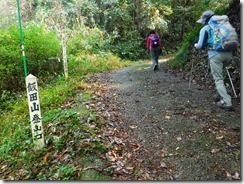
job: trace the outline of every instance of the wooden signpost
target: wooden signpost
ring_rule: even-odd
[[[36,77],[30,74],[26,77],[26,87],[27,91],[28,101],[30,116],[31,127],[32,131],[32,135],[35,147],[35,149],[37,149],[38,150],[43,148],[45,144],[44,141],[44,136],[42,124],[42,120],[40,106],[39,98],[37,81]]]

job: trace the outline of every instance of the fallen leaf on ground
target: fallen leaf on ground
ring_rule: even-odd
[[[165,118],[166,119],[170,119],[171,117],[166,115]]]
[[[164,157],[168,155],[168,151],[167,150],[163,150],[162,148],[161,153],[161,157]]]
[[[211,153],[214,154],[220,151],[220,149],[215,149],[215,148],[211,150]]]
[[[134,167],[133,166],[130,166],[126,167],[126,170],[133,171]]]
[[[60,156],[60,161],[65,161],[63,162],[67,161],[70,155],[71,154],[65,153],[64,156],[63,154],[61,158]]]
[[[232,177],[232,178],[237,180],[241,178],[240,177],[239,173],[235,173]]]
[[[227,177],[230,178],[232,178],[232,176],[225,168],[221,168],[223,169],[221,170],[225,172]]]
[[[161,163],[160,166],[160,168],[167,168],[166,164],[165,163]]]
[[[44,156],[43,161],[45,164],[47,162],[48,154],[48,153]]]
[[[181,137],[177,137],[177,141],[181,141],[183,139]]]
[[[223,139],[224,136],[218,136],[217,134],[216,139],[218,140]]]
[[[135,125],[130,125],[132,126],[128,126],[132,129],[134,129],[138,127]]]
[[[222,168],[222,172],[223,170],[226,174],[226,176],[230,179],[234,179],[239,180],[240,178],[239,172],[238,174],[237,172],[233,175],[224,168]]]

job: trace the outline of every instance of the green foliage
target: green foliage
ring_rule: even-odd
[[[233,0],[213,0],[209,2],[209,9],[212,9],[216,14],[220,14],[220,15],[225,13],[226,11],[229,7],[230,3],[232,3]]]
[[[187,63],[190,50],[194,48],[194,41],[198,36],[200,28],[201,27],[197,27],[194,29],[185,36],[184,40],[181,45],[179,50],[177,52],[172,60],[167,61],[168,65],[173,68],[176,69],[183,69]]]
[[[76,168],[75,168],[71,165],[64,165],[66,166],[62,166],[59,168],[59,172],[61,176],[63,179],[64,180],[70,180],[72,179],[74,174],[75,174],[76,170]]]
[[[0,79],[1,77],[0,85],[0,90],[8,90],[13,89],[20,88],[20,83],[19,85],[18,81],[24,78],[20,77],[23,76],[23,69],[21,61],[21,54],[19,45],[19,38],[16,27],[10,27],[8,30],[4,29],[0,29]]]
[[[15,92],[25,88],[22,58],[22,54],[20,48],[20,42],[19,29],[15,26],[11,26],[7,29],[1,29],[0,32],[0,79],[1,77],[0,86],[0,90],[3,90]],[[23,29],[24,36],[25,52],[27,60],[27,68],[28,72],[38,77],[45,76],[49,73],[53,72],[50,67],[47,61],[49,57],[57,56],[60,51],[60,43],[57,37],[55,32],[49,32],[44,29],[44,26],[38,26],[30,25],[25,29]]]
[[[139,33],[135,31],[133,33],[132,31],[127,33],[127,38],[124,38],[124,40],[116,40],[116,39],[110,43],[111,45],[110,47],[112,52],[116,53],[120,58],[124,59],[137,60],[146,56],[145,47],[145,39],[140,38]]]
[[[0,112],[4,110],[10,110],[12,105],[15,101],[16,99],[16,95],[11,94],[11,92],[9,91],[3,90],[0,97]]]
[[[187,52],[186,48],[181,48],[175,55],[173,59],[167,61],[168,66],[169,66],[174,69],[179,69],[184,67],[187,57]]]
[[[146,57],[145,46],[145,41],[151,28],[157,28],[160,33],[163,33],[167,31],[167,22],[165,16],[170,14],[172,12],[170,7],[162,5],[155,6],[151,4],[144,0],[138,1],[128,0],[130,1],[123,1],[107,3],[99,7],[103,9],[103,11],[100,15],[100,20],[104,20],[102,26],[100,21],[99,27],[103,27],[107,35],[105,38],[107,40],[105,46],[114,53],[123,59],[127,59],[136,60],[141,59]]]
[[[70,75],[74,77],[77,77],[77,73],[82,76],[89,75],[95,73],[119,68],[123,66],[127,66],[131,64],[131,62],[127,61],[123,61],[119,58],[109,53],[106,54],[102,53],[103,54],[86,55],[86,54],[75,57],[71,57],[70,60],[70,65],[69,67]]]
[[[99,20],[100,20],[98,16],[100,15],[100,11],[95,2],[87,0],[84,1],[82,1],[79,5],[78,3],[78,8],[81,13],[81,18],[80,16],[81,21],[83,21],[85,26],[92,28],[96,26],[96,22],[97,24]]]
[[[24,28],[24,37],[26,52],[28,68],[29,73],[30,73],[36,76],[36,77],[45,75],[50,72],[51,72],[48,63],[47,59],[51,57],[61,56],[61,48],[60,41],[57,36],[55,31],[46,31],[44,26],[38,26],[30,24],[25,30]]]
[[[67,46],[67,53],[71,55],[80,55],[81,53],[86,54],[98,54],[106,51],[105,43],[104,34],[102,31],[95,27],[96,28],[91,28],[83,26],[80,31],[74,34],[72,38],[68,41]]]

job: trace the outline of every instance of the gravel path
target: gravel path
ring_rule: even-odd
[[[121,134],[117,136],[123,143],[123,151],[121,151],[121,157],[127,157],[121,160],[123,164],[119,170],[128,171],[127,165],[132,165],[132,160],[126,153],[130,153],[130,157],[142,172],[135,172],[135,166],[129,168],[134,172],[115,172],[114,179],[119,180],[227,180],[239,179],[240,169],[240,126],[241,122],[240,105],[236,100],[233,101],[235,108],[235,112],[228,112],[217,108],[212,98],[213,91],[204,90],[195,84],[191,84],[191,90],[189,90],[189,81],[183,79],[178,77],[169,71],[165,63],[160,61],[160,70],[153,72],[151,68],[151,63],[140,64],[107,73],[99,74],[93,77],[92,82],[102,86],[107,89],[100,93],[100,101],[106,108],[107,115],[97,108],[106,123]]]

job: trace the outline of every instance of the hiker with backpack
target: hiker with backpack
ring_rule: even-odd
[[[238,43],[238,38],[235,29],[230,25],[228,17],[225,15],[219,16],[214,14],[213,10],[208,10],[202,13],[201,18],[196,22],[205,25],[200,31],[198,42],[194,44],[196,49],[202,49],[206,47],[208,48],[208,57],[212,75],[215,82],[215,86],[217,91],[217,93],[213,95],[214,101],[217,102],[217,107],[221,108],[225,110],[230,111],[234,110],[231,97],[227,92],[226,87],[224,83],[223,69],[229,64],[231,59],[232,59],[233,55],[232,51],[236,50]]]
[[[153,67],[153,71],[157,70],[159,69],[158,65],[158,61],[160,54],[161,56],[162,50],[162,45],[160,36],[157,34],[155,30],[151,30],[153,31],[150,31],[150,35],[148,36],[146,44],[147,48],[147,49],[150,53],[152,60]]]

